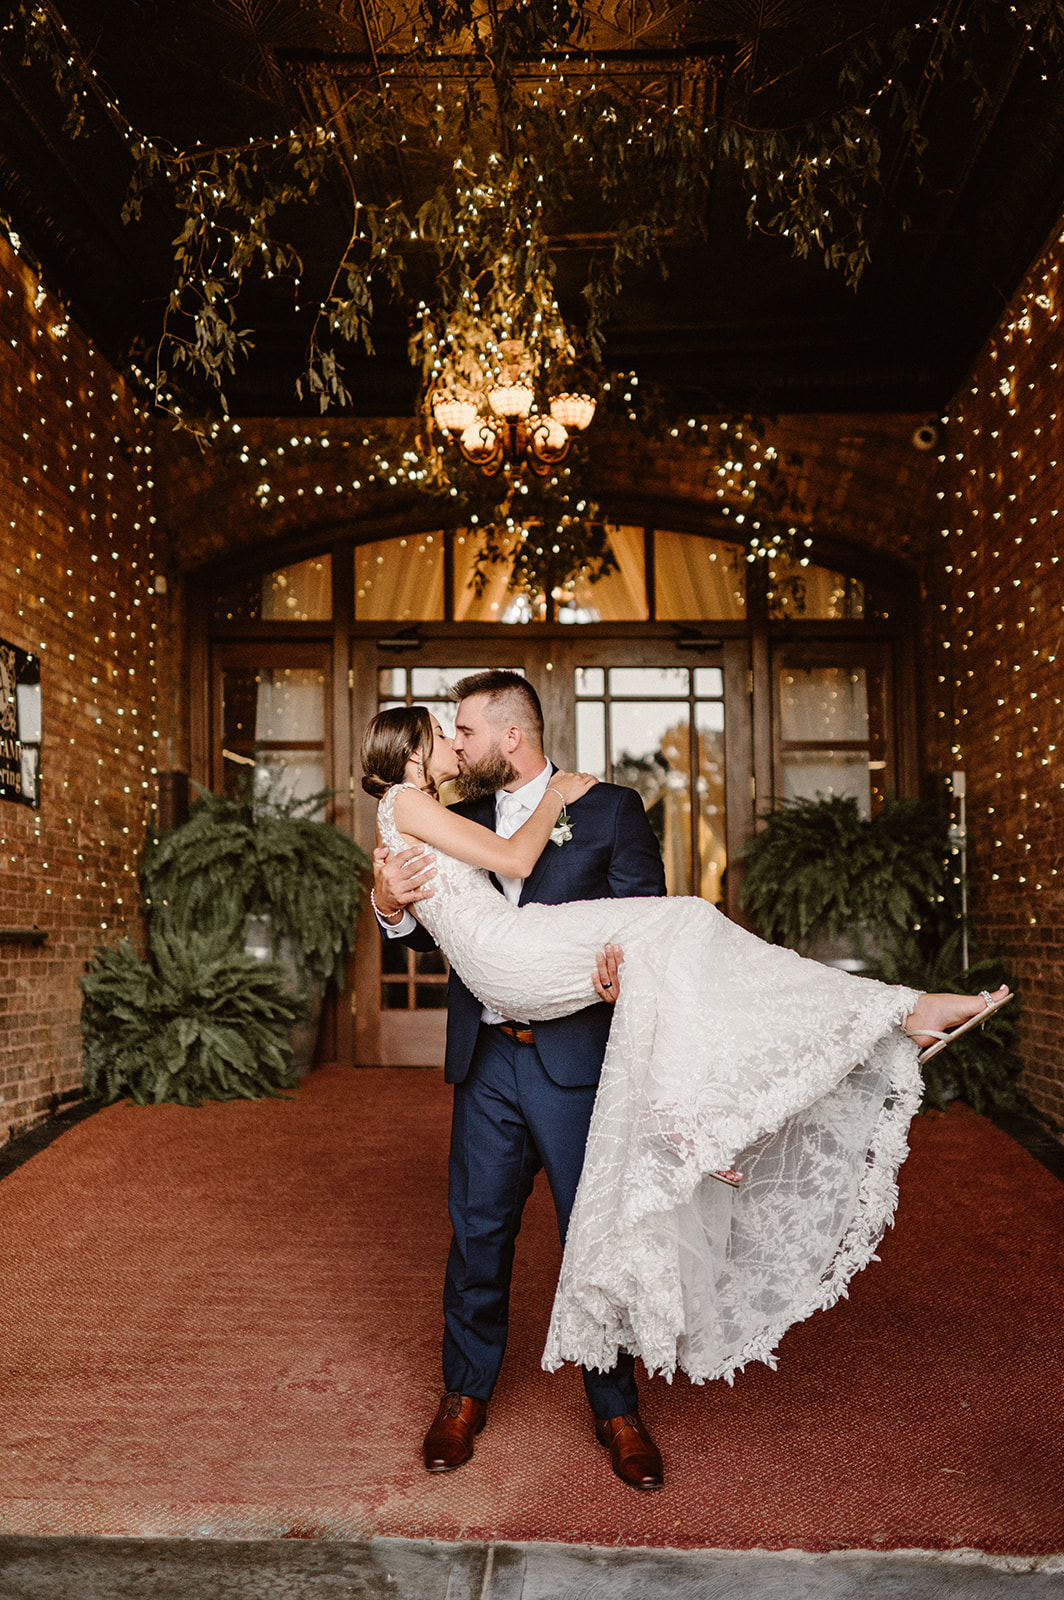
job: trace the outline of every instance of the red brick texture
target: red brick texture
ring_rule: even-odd
[[[1064,235],[1054,235],[1042,259],[1034,265],[950,407],[937,454],[932,557],[927,564],[929,714],[925,751],[932,768],[963,768],[967,775],[973,906],[980,945],[1001,951],[1023,993],[1022,1088],[1057,1128],[1064,1128],[1064,727],[1061,650],[1064,639],[1064,322]]]
[[[78,977],[97,942],[139,935],[137,868],[148,807],[155,797],[157,617],[152,587],[155,558],[151,512],[151,429],[108,364],[95,353],[53,298],[39,295],[36,277],[3,240],[0,244],[0,610],[0,638],[41,656],[43,702],[42,799],[40,811],[0,799],[0,927],[46,929],[45,945],[0,943],[0,1128],[17,1132],[81,1089]]]

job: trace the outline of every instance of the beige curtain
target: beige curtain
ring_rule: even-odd
[[[355,616],[357,621],[442,621],[444,614],[443,568],[444,535],[438,531],[361,544],[355,547]]]
[[[261,616],[264,621],[328,620],[332,614],[331,556],[324,555],[264,574],[262,581]]]
[[[740,547],[700,536],[659,530],[655,534],[656,615],[661,620],[742,620],[746,614],[745,585],[745,564]]]
[[[597,582],[577,581],[571,602],[560,602],[559,610],[563,621],[567,611],[580,613],[572,620],[587,621],[614,621],[645,620],[647,615],[642,527],[608,525],[608,538],[620,570]],[[477,597],[473,589],[473,573],[479,542],[475,534],[456,534],[454,555],[455,571],[455,620],[477,622],[509,620],[526,620],[529,614],[510,588],[506,569],[502,567],[490,571],[487,588]],[[506,616],[512,607],[516,615]]]

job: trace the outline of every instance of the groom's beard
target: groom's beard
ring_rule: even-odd
[[[495,795],[496,791],[505,787],[520,775],[499,748],[482,758],[479,762],[462,764],[454,784],[459,800],[467,802],[475,802]]]

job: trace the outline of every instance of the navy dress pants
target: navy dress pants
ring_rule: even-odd
[[[522,1045],[497,1028],[481,1026],[468,1077],[455,1086],[449,1176],[449,1204],[453,1233],[445,1283],[443,1364],[445,1388],[487,1401],[493,1392],[506,1345],[512,1265],[523,1209],[540,1167],[545,1170],[554,1201],[560,1237],[564,1241],[579,1179],[596,1086],[562,1087],[547,1076],[534,1045]],[[633,1356],[622,1351],[616,1366],[607,1373],[584,1369],[584,1385],[595,1416],[606,1419],[638,1409]]]

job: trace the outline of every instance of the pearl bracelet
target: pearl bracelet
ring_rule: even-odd
[[[383,912],[376,902],[374,891],[371,888],[370,897],[372,907],[376,915],[388,926],[398,926],[398,921],[402,920],[405,913],[403,907],[398,907],[398,915],[395,921],[390,918],[395,914],[388,914]]]

